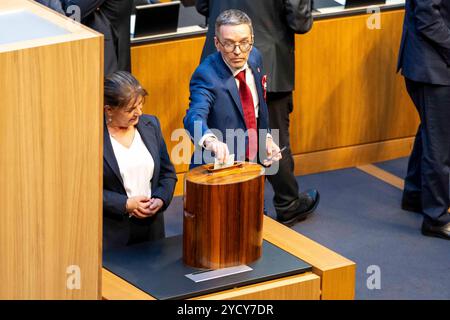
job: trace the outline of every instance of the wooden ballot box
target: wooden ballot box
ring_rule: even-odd
[[[184,211],[183,230],[183,259],[186,264],[193,267],[212,269],[223,268],[251,263],[260,258],[262,251],[263,210],[264,206],[264,168],[257,164],[243,162],[245,163],[237,163],[232,167],[215,171],[207,165],[198,167],[187,173],[185,177]]]
[[[0,226],[0,299],[99,299],[101,290],[101,273],[102,143],[103,36],[33,1],[19,0],[0,0],[0,125],[0,201],[3,220]]]

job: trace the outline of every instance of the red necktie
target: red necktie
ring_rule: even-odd
[[[246,70],[242,70],[236,77],[239,82],[239,92],[244,114],[244,118],[247,129],[249,143],[246,149],[246,159],[252,160],[256,157],[258,148],[258,144],[257,125],[255,113],[254,103],[251,91],[249,87],[246,82]]]

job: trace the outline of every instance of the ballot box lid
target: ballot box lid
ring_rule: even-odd
[[[265,171],[264,167],[256,163],[242,162],[241,164],[228,168],[211,172],[207,167],[211,165],[203,165],[190,170],[185,176],[186,181],[197,184],[210,185],[221,185],[239,183],[248,181],[264,175]]]

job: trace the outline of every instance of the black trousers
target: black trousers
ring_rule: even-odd
[[[279,129],[279,144],[280,148],[286,146],[287,148],[283,153],[279,165],[279,170],[277,174],[268,176],[267,177],[274,190],[274,196],[273,201],[277,214],[282,214],[294,201],[298,199],[299,187],[295,178],[294,171],[294,164],[290,144],[289,125],[290,121],[289,116],[293,109],[293,101],[292,92],[273,93],[267,92],[267,101],[269,112],[269,116],[270,126],[272,130]]]
[[[414,195],[421,198],[423,214],[433,220],[446,223],[450,221],[450,216],[447,212],[450,204],[449,187],[450,179],[450,87],[416,82],[405,78],[407,90],[419,114],[421,122],[418,129],[413,149],[409,161],[407,174],[405,181],[404,196],[410,196]]]

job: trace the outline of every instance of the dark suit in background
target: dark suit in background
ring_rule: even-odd
[[[104,36],[104,74],[107,75],[118,70],[117,57],[115,44],[116,38],[111,24],[108,18],[103,11],[103,5],[107,0],[62,0],[63,6],[67,14],[67,10],[69,7],[74,5],[79,7],[81,12],[81,23],[103,34]]]
[[[72,5],[78,6],[81,11],[81,23],[103,34],[104,36],[104,74],[106,75],[119,70],[126,71],[130,71],[130,18],[132,7],[132,0],[62,0],[63,6],[66,12],[68,7]]]
[[[117,66],[118,70],[131,72],[130,36],[130,19],[133,6],[133,0],[106,0],[102,6],[102,10],[110,22],[112,26],[115,38],[115,44],[117,59]]]
[[[284,146],[288,147],[281,160],[278,174],[267,177],[275,192],[274,205],[278,214],[282,215],[287,211],[297,210],[300,206],[299,188],[293,172],[294,168],[294,163],[290,146],[289,129],[289,114],[293,111],[292,92],[294,88],[295,69],[294,42],[295,33],[304,33],[310,30],[313,22],[311,10],[312,6],[311,0],[196,0],[197,11],[208,18],[209,27],[203,52],[202,59],[217,50],[214,45],[215,25],[216,19],[221,12],[228,9],[238,9],[248,14],[252,21],[255,37],[255,47],[259,49],[263,58],[264,68],[267,74],[267,100],[271,129],[279,129],[279,144],[280,148]]]
[[[65,13],[60,0],[35,0],[35,1],[44,5],[60,13],[61,14],[65,15]]]
[[[170,160],[162,134],[159,122],[154,116],[142,115],[137,125],[137,129],[145,145],[149,151],[154,161],[154,171],[151,185],[152,197],[163,199],[164,205],[159,212],[150,218],[140,219],[133,217],[129,218],[126,211],[127,194],[124,187],[119,168],[112,146],[108,130],[106,124],[104,130],[103,194],[104,234],[106,242],[116,242],[132,244],[138,242],[158,239],[165,237],[163,212],[167,209],[172,199],[177,178],[174,168]]]
[[[421,120],[412,153],[409,162],[403,197],[402,206],[413,211],[422,211],[425,218],[424,223],[429,222],[436,225],[448,223],[450,219],[447,210],[450,204],[449,196],[450,152],[450,0],[407,0],[405,16],[398,68],[402,70],[402,74],[405,78],[407,90],[417,109]]]

